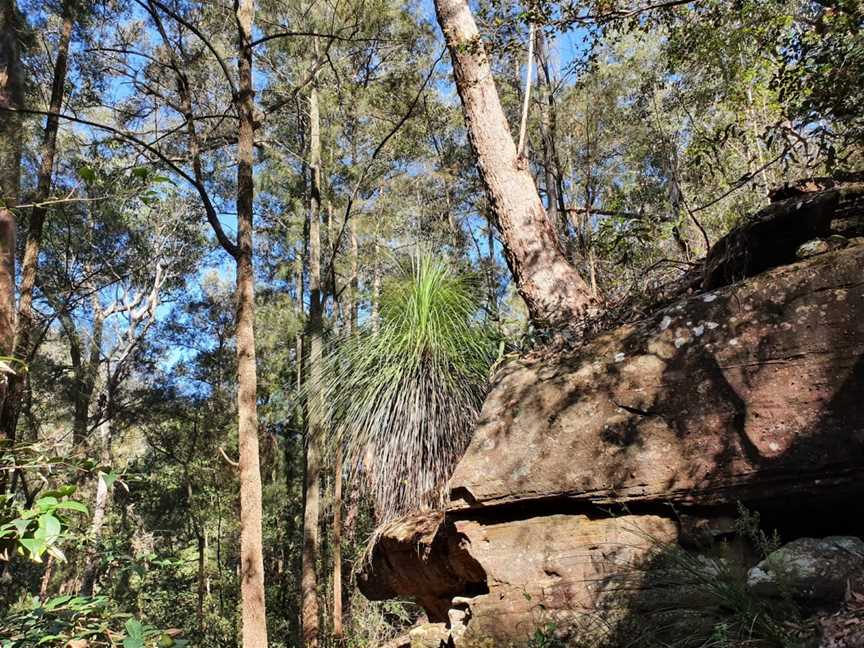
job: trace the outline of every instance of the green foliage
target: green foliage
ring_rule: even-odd
[[[858,0],[836,0],[832,1],[806,3],[801,9],[801,20],[793,26],[784,44],[785,64],[777,76],[777,82],[782,91],[791,117],[810,126],[824,146],[830,146],[831,164],[848,168],[861,159],[845,159],[842,143],[864,142],[864,115],[861,110],[864,99],[864,9]]]
[[[535,630],[527,644],[527,648],[565,648],[568,644],[556,635],[558,629],[556,624],[552,622],[548,622]]]
[[[65,561],[65,555],[59,547],[64,538],[64,532],[69,526],[67,519],[67,512],[87,513],[87,507],[80,502],[67,498],[76,490],[73,485],[45,494],[37,500],[31,508],[25,508],[16,504],[14,496],[8,494],[0,496],[0,513],[11,510],[11,515],[7,513],[0,517],[0,545],[10,541],[17,546],[17,552],[36,562],[42,562],[42,556],[46,553],[61,562]],[[2,519],[8,517],[12,519]]]
[[[338,341],[326,361],[327,368],[322,400],[336,440],[346,448],[346,464],[355,472],[361,470],[382,522],[408,510],[440,504],[441,489],[454,464],[466,446],[485,393],[489,369],[495,358],[496,344],[494,333],[477,319],[479,301],[471,285],[441,261],[425,255],[413,260],[411,269],[386,284],[381,297],[380,324],[368,322],[358,335]]]
[[[176,637],[176,631],[163,631],[146,624],[129,615],[118,612],[110,600],[105,596],[87,597],[64,595],[41,601],[35,597],[23,600],[0,618],[0,648],[28,648],[36,646],[66,646],[75,641],[86,641],[88,646],[121,646],[125,648],[181,648],[189,642]]]

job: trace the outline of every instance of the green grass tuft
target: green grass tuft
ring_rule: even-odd
[[[368,321],[356,335],[338,340],[326,358],[322,404],[334,440],[342,446],[347,470],[359,478],[354,482],[366,488],[374,501],[379,523],[413,510],[438,507],[443,503],[443,489],[455,464],[464,451],[487,390],[489,370],[496,356],[496,339],[491,329],[478,320],[479,302],[472,284],[442,262],[429,256],[420,256],[398,277],[383,286],[378,327]]]

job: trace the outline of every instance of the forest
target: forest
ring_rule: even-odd
[[[864,3],[849,0],[0,0],[0,647],[454,648],[864,647],[864,290]],[[817,550],[828,566],[799,591],[788,575],[763,599],[773,555]],[[672,572],[689,574],[687,594],[657,612],[658,596],[620,598]],[[625,579],[614,601],[587,592]],[[830,582],[836,605],[809,605]]]

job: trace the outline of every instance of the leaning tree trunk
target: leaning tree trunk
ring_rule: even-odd
[[[590,306],[589,292],[585,283],[574,268],[567,262],[548,219],[537,189],[525,159],[518,155],[496,88],[487,56],[467,0],[435,0],[437,16],[450,52],[457,89],[461,99],[469,136],[477,158],[478,167],[490,205],[503,239],[508,265],[535,324],[542,327],[561,327],[588,311]]]
[[[17,34],[18,19],[16,3],[12,0],[0,0],[0,356],[11,356],[14,340],[15,302],[15,248],[16,218],[13,210],[17,202],[20,181],[21,143],[22,126],[20,115],[10,111],[18,110],[23,104],[23,82]],[[6,399],[6,379],[0,370],[0,404]],[[14,431],[0,430],[0,438],[14,439]],[[2,480],[5,488],[5,476]]]
[[[310,303],[309,326],[309,357],[306,465],[305,470],[305,498],[301,588],[302,592],[302,633],[305,648],[317,648],[320,636],[316,565],[319,554],[320,534],[319,524],[320,510],[320,482],[321,460],[320,442],[322,434],[321,388],[322,378],[322,309],[320,257],[321,253],[320,218],[321,194],[321,156],[320,123],[317,87],[313,84],[309,97],[311,196],[309,214],[309,243],[308,250]]]
[[[244,648],[266,648],[268,644],[267,633],[263,557],[262,520],[262,490],[259,453],[257,409],[257,384],[254,323],[255,307],[253,256],[253,232],[254,92],[252,78],[253,0],[240,0],[235,4],[238,30],[238,49],[239,95],[237,100],[239,121],[237,155],[238,161],[237,184],[237,291],[236,342],[238,394],[237,398],[239,433],[241,591],[242,609],[242,638]]]
[[[60,112],[62,106],[73,20],[71,1],[67,0],[63,4],[60,38],[54,68],[49,110],[43,135],[41,160],[38,173],[35,205],[30,218],[22,269],[18,315],[13,346],[13,352],[16,358],[26,362],[29,356],[33,314],[32,309],[33,291],[36,281],[44,221],[47,213],[47,208],[44,204],[50,196]],[[25,375],[16,375],[9,382],[9,392],[0,411],[0,435],[12,438],[16,427],[25,385]]]

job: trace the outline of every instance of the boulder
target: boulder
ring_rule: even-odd
[[[788,596],[807,603],[820,604],[838,604],[842,602],[848,590],[855,581],[864,584],[864,541],[856,537],[844,536],[832,536],[821,539],[799,538],[789,543],[769,555],[749,572],[747,578],[748,586],[756,593],[763,596],[778,597]]]
[[[864,235],[864,176],[859,174],[840,181],[823,179],[811,186],[801,185],[802,190],[775,194],[777,200],[742,223],[712,247],[703,264],[702,287],[710,290],[760,273],[766,270],[796,261],[796,252],[804,244],[815,239],[825,239],[835,236],[850,238]]]
[[[843,488],[860,492],[864,470],[864,410],[860,404],[864,374],[864,246],[851,246],[766,272],[741,283],[689,297],[639,322],[621,327],[572,352],[515,360],[499,371],[481,413],[471,444],[450,479],[451,511],[471,510],[538,500],[560,499],[592,505],[628,502],[697,505],[734,504],[738,500],[779,498]]]
[[[451,624],[450,641],[458,646],[525,644],[537,628],[582,623],[600,609],[614,618],[617,610],[651,609],[655,588],[694,587],[688,582],[660,584],[657,552],[672,542],[701,549],[736,532],[732,518],[738,502],[772,505],[789,518],[802,503],[854,501],[864,494],[864,280],[864,245],[849,244],[789,265],[771,266],[775,262],[794,262],[797,246],[811,239],[832,236],[843,221],[854,230],[864,211],[864,186],[830,188],[831,195],[803,193],[801,213],[826,228],[802,226],[794,236],[774,238],[779,248],[769,264],[741,263],[745,236],[717,246],[727,251],[713,260],[713,289],[689,295],[640,320],[611,330],[574,349],[537,353],[508,362],[496,374],[470,444],[449,482],[450,503],[444,513],[414,515],[383,529],[359,580],[361,591],[372,599],[411,595],[426,609],[430,621]],[[745,281],[720,286],[727,270],[744,267]],[[759,245],[771,244],[770,229],[758,230]],[[776,212],[788,216],[789,204]]]
[[[447,648],[450,633],[446,623],[428,623],[409,630],[410,648]]]

